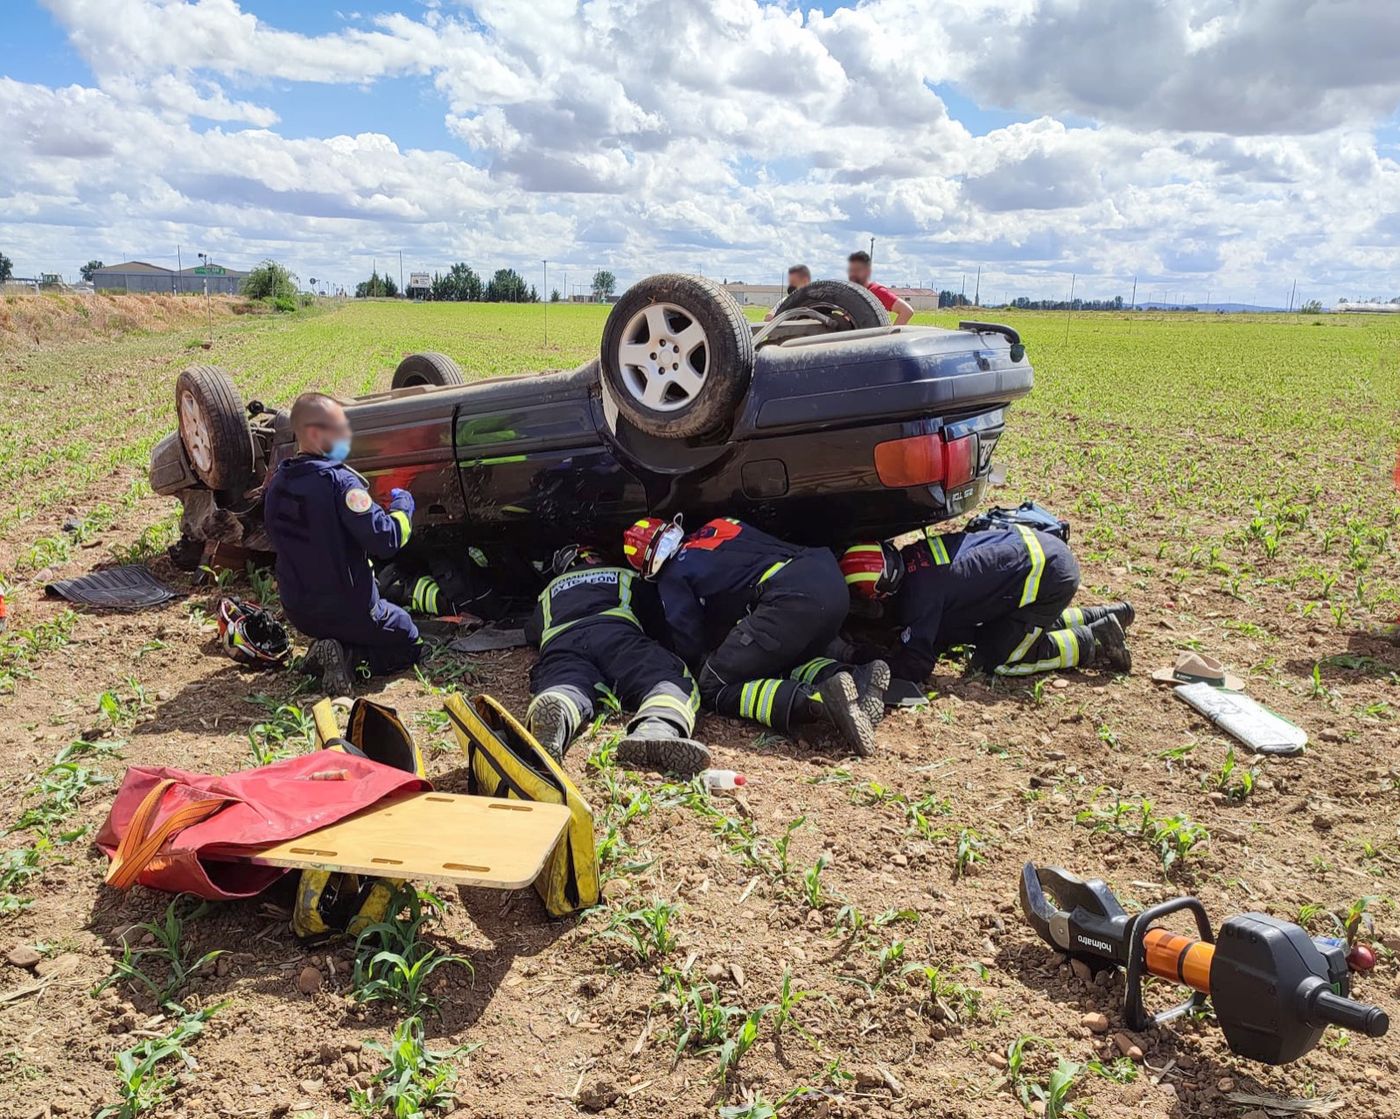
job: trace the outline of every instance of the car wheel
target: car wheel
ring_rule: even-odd
[[[179,435],[195,474],[206,487],[227,493],[241,494],[252,481],[254,466],[253,444],[246,411],[232,379],[222,369],[212,366],[193,366],[180,373],[176,385],[176,405]]]
[[[674,438],[714,435],[727,431],[752,378],[755,357],[752,330],[736,300],[717,284],[702,277],[677,274],[651,276],[632,286],[614,306],[606,322],[601,349],[601,379],[617,410],[636,427],[651,435]]]
[[[870,329],[889,325],[889,318],[883,306],[873,294],[859,285],[843,280],[818,280],[797,289],[782,300],[775,309],[775,314],[796,308],[809,308],[823,313],[835,319],[841,329]]]
[[[444,354],[433,352],[411,353],[399,363],[393,375],[391,389],[420,386],[456,386],[465,384],[466,380],[460,368],[454,360]]]

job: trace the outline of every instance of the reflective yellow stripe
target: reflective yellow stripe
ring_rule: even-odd
[[[1030,570],[1026,578],[1019,604],[1023,607],[1036,601],[1046,560],[1042,546],[1034,531],[1023,525],[1016,526],[1025,544],[1031,563]]]
[[[869,582],[878,582],[883,573],[869,572],[860,572],[845,575],[845,582],[850,585]]]
[[[772,726],[773,704],[782,682],[777,680],[772,680],[765,684],[760,701],[760,709],[758,720],[767,726]]]
[[[758,583],[762,584],[775,574],[790,561],[784,560],[773,564],[760,576]]]
[[[926,540],[932,556],[936,565],[946,565],[950,564],[950,558],[941,535],[935,534],[926,529]]]
[[[806,683],[811,683],[822,670],[836,663],[833,659],[825,657],[817,657],[795,668],[790,674],[790,678]]]
[[[743,685],[741,689],[739,708],[740,718],[753,718],[754,702],[758,688],[756,683],[751,682]]]
[[[1067,607],[1061,614],[1059,618],[1060,624],[1066,627],[1084,624],[1084,612],[1082,608],[1076,607]]]
[[[410,519],[407,513],[401,510],[390,511],[390,517],[399,525],[399,547],[406,545],[411,536],[412,528]]]
[[[664,694],[648,697],[637,711],[639,718],[650,710],[660,707],[669,709],[679,715],[687,735],[692,732],[694,725],[694,719],[693,712],[687,702],[678,698]]]
[[[1008,664],[1013,664],[1022,660],[1033,644],[1043,631],[1040,627],[1033,627],[1024,638],[1008,656],[1003,663]]]

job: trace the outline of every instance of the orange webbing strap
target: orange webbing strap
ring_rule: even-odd
[[[1146,971],[1155,976],[1186,985],[1196,991],[1206,994],[1210,993],[1210,971],[1215,948],[1213,944],[1158,928],[1148,930],[1143,940],[1145,956]]]
[[[140,874],[172,835],[209,817],[230,801],[224,797],[207,797],[190,801],[152,828],[164,795],[176,784],[173,780],[168,779],[158,782],[143,799],[133,816],[112,857],[105,879],[106,884],[118,889],[126,889],[134,885]]]

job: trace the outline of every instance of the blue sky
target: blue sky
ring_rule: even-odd
[[[385,2],[349,8],[320,0],[9,0],[0,41],[0,243],[22,270],[71,272],[88,256],[157,255],[175,243],[201,244],[238,263],[276,255],[302,274],[353,278],[373,258],[400,250],[429,271],[461,258],[482,269],[550,258],[577,272],[608,266],[626,280],[662,268],[696,269],[731,278],[769,277],[799,257],[832,274],[850,247],[877,235],[881,276],[894,282],[947,282],[982,265],[985,290],[1058,295],[1072,271],[1088,296],[1126,294],[1135,274],[1150,290],[1276,302],[1281,275],[1322,299],[1394,293],[1395,231],[1381,216],[1400,210],[1400,10],[1299,0],[1265,0],[1237,9],[1207,0],[1145,6],[1130,0],[887,0],[799,5],[717,0],[702,10],[680,0]],[[637,27],[647,28],[645,66],[637,58]],[[1339,214],[1337,197],[1368,200]]]

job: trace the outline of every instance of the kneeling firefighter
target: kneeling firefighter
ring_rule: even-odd
[[[938,534],[927,530],[923,539],[898,550],[888,542],[862,543],[845,550],[839,564],[852,594],[875,601],[893,599],[895,623],[900,627],[898,650],[888,657],[893,675],[918,683],[928,679],[941,653],[961,644],[975,647],[972,668],[1004,676],[1021,676],[1067,668],[1097,665],[1125,673],[1132,667],[1124,631],[1134,618],[1133,607],[1125,602],[1089,607],[1070,606],[1081,580],[1078,564],[1067,545],[1057,537],[1019,524],[1014,529]]]
[[[793,546],[737,520],[719,517],[687,536],[680,524],[646,517],[624,532],[624,553],[631,564],[657,585],[673,647],[697,671],[701,698],[722,715],[751,719],[786,734],[801,724],[830,723],[853,752],[867,756],[874,748],[874,725],[884,713],[884,693],[890,678],[888,667],[878,660],[855,670],[824,655],[846,619],[850,602],[835,557],[828,549]]]
[[[525,629],[526,637],[542,653],[530,676],[532,698],[527,711],[527,726],[539,744],[560,762],[573,737],[594,717],[594,696],[603,687],[613,692],[625,708],[636,711],[614,755],[623,766],[665,769],[690,776],[705,770],[711,761],[708,748],[691,738],[700,701],[696,685],[683,661],[646,634],[637,612],[648,593],[631,570],[606,564],[592,549],[571,545],[556,551],[551,565],[554,577],[542,592]]]
[[[384,561],[395,555],[410,539],[415,502],[408,490],[392,489],[387,511],[372,500],[366,479],[344,464],[351,445],[351,428],[342,405],[321,393],[304,393],[295,400],[290,414],[299,453],[279,464],[266,488],[263,521],[276,549],[276,575],[283,608],[290,622],[314,641],[304,663],[331,696],[351,692],[354,671],[385,676],[418,663],[423,651],[417,628],[404,610],[381,599],[373,575],[370,559]]]

